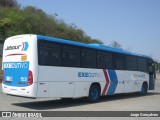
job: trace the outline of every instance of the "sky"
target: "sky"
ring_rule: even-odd
[[[160,0],[16,0],[23,6],[21,7],[28,6],[33,6],[41,9],[48,14],[53,15],[58,14],[57,19],[62,19],[68,24],[75,24],[79,28],[85,31],[86,34],[93,38],[99,39],[106,45],[112,44],[110,42],[116,41],[121,44],[123,49],[128,49],[132,52],[137,53],[148,55],[160,62]]]

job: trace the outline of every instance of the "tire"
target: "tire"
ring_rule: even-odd
[[[141,88],[140,95],[146,95],[148,90],[148,86],[147,83],[143,83],[142,87]]]
[[[100,96],[100,88],[96,85],[91,85],[89,92],[88,101],[92,103],[97,102],[99,100]]]

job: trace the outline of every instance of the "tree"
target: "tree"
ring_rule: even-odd
[[[59,19],[56,19],[56,16],[49,15],[45,13],[42,9],[39,9],[35,7],[31,6],[24,7],[23,9],[17,8],[18,5],[16,0],[0,0],[0,41],[2,42],[8,37],[21,34],[40,34],[48,36],[77,41],[85,43],[98,43],[102,44],[101,40],[93,39],[90,36],[86,35],[86,33],[75,25],[76,24],[70,24],[72,25],[66,24],[63,20]]]
[[[157,63],[157,67],[156,71],[159,72],[160,72],[160,63],[158,61]]]
[[[20,5],[18,4],[16,0],[0,0],[0,6],[4,7],[8,7],[19,8]]]
[[[116,41],[114,41],[109,45],[115,48],[121,48],[122,47],[121,44]]]
[[[130,47],[125,48],[127,49],[123,49],[128,52],[132,52],[132,48]]]
[[[10,19],[5,17],[6,18],[1,19],[0,22],[0,42],[4,42],[3,41],[7,36],[7,30],[10,28],[11,24],[11,20]]]

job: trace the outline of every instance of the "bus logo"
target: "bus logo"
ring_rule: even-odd
[[[22,45],[17,45],[13,46],[6,46],[8,47],[4,50],[11,50],[20,49],[18,48]]]
[[[22,42],[22,50],[20,51],[27,51],[27,50],[29,46],[28,42]]]
[[[28,42],[22,42],[22,45],[20,45],[8,46],[6,47],[5,51],[8,50],[13,50],[20,49],[21,46],[22,46],[21,52],[22,51],[27,51],[27,50],[29,46]]]

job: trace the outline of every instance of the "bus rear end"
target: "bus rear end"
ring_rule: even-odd
[[[27,97],[31,97],[36,98],[37,90],[37,79],[38,75],[37,71],[37,36],[35,35],[17,35],[19,36],[14,36],[6,39],[4,44],[3,51],[2,73],[2,89],[4,93],[12,95],[22,96]]]

